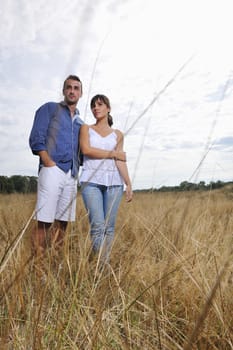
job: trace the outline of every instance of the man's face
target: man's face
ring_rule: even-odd
[[[78,103],[79,99],[82,95],[82,88],[81,83],[75,80],[69,79],[68,79],[65,84],[65,86],[63,90],[64,100],[68,105],[75,105]]]

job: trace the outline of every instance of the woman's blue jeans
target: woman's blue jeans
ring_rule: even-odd
[[[90,232],[92,244],[92,248],[95,253],[100,252],[103,260],[108,261],[114,236],[115,225],[117,213],[121,200],[123,192],[123,186],[107,186],[91,183],[82,183],[82,188],[81,188],[83,200],[89,217],[90,228]]]

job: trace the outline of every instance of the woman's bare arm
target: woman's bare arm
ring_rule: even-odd
[[[116,160],[116,164],[121,175],[123,179],[126,186],[126,201],[129,202],[132,200],[133,196],[133,194],[131,182],[128,171],[127,163],[119,160]],[[119,130],[116,130],[118,140],[116,149],[119,151],[123,151],[124,136],[123,135]]]

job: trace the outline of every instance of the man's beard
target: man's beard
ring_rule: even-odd
[[[73,101],[72,99],[72,101],[68,99],[66,101],[67,105],[72,106],[72,105],[76,105],[77,103],[77,101]]]

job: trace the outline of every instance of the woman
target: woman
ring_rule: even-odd
[[[92,242],[92,248],[95,253],[100,253],[103,261],[108,261],[109,256],[114,235],[116,216],[122,196],[124,183],[126,186],[126,201],[131,202],[133,193],[123,150],[123,134],[118,130],[112,128],[113,121],[110,112],[111,109],[109,99],[103,95],[97,95],[92,98],[90,106],[96,121],[94,125],[82,125],[80,132],[80,146],[84,156],[82,172],[80,178],[83,200],[89,216],[91,240]]]

